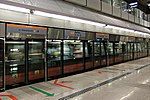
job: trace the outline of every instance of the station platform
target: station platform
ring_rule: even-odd
[[[143,58],[136,60],[127,62],[111,66],[102,68],[87,72],[75,75],[62,78],[45,82],[42,82],[13,89],[8,90],[0,93],[0,100],[150,100],[150,70],[150,57],[145,57],[147,58]]]

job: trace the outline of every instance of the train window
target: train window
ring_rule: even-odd
[[[104,56],[105,56],[105,50],[103,42],[101,45],[101,55]]]
[[[113,55],[113,43],[108,43],[108,44],[107,48],[108,52],[109,55]]]
[[[122,52],[122,44],[120,43],[115,43],[114,48],[115,55],[116,54],[121,54]]]

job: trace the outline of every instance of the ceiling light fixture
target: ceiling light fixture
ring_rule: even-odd
[[[58,19],[70,21],[82,23],[87,24],[93,25],[101,27],[106,26],[106,24],[104,24],[96,22],[85,20],[77,18],[66,16],[55,14],[48,13],[40,11],[34,11],[34,14],[37,15],[45,17],[49,17]]]
[[[120,27],[109,25],[107,25],[106,28],[110,28],[114,29],[119,30],[130,32],[134,32],[134,30],[129,29]]]

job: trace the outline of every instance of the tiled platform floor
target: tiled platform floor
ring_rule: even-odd
[[[0,100],[12,100],[10,99],[24,100],[68,100],[66,99],[73,100],[150,100],[150,57],[146,57],[148,58],[144,58],[124,63],[104,68],[99,69],[84,73],[67,77],[58,79],[59,80],[53,80],[51,81],[38,83],[13,89],[9,90],[5,91],[7,92],[0,93]]]

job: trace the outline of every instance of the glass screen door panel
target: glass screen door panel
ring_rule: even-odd
[[[138,43],[134,43],[134,52],[133,50],[134,54],[134,59],[137,59],[138,57],[138,52],[139,54],[138,49]]]
[[[111,42],[109,42],[107,48],[108,52],[107,50],[109,56],[108,59],[109,64],[107,65],[113,65],[114,63],[114,55],[113,51],[114,53],[113,43]]]
[[[141,48],[142,44],[141,43],[137,43],[138,56],[138,58],[142,57],[142,49]]]
[[[135,48],[134,47],[134,43],[131,43],[131,52],[130,57],[131,55],[131,60],[135,59],[134,58]]]
[[[71,40],[65,40],[64,43],[63,50],[64,54],[63,52],[64,56],[63,58],[64,60],[63,62],[64,66],[63,64],[64,68],[64,74],[67,73],[71,73],[79,71],[82,71],[84,69],[83,58],[83,43],[79,41]]]
[[[128,57],[128,61],[131,60],[132,51],[131,48],[131,43],[127,43],[127,49]]]
[[[107,59],[106,61],[107,57],[106,51],[107,43],[106,42],[101,42],[101,66],[107,66]]]
[[[122,43],[115,43],[114,45],[114,49],[115,59],[115,63],[119,63],[123,62],[123,58],[122,47]]]
[[[147,42],[143,42],[142,45],[143,43],[143,47],[141,47],[145,49],[141,51],[143,52],[141,53],[145,53],[142,55],[142,57],[146,57],[148,55],[147,52],[148,54],[147,49],[148,51],[148,46]]]
[[[85,69],[89,69],[93,68],[93,42],[85,42]]]
[[[148,42],[148,56],[150,56],[150,42]]]
[[[128,53],[127,46],[128,48],[127,43],[123,43],[125,44],[122,44],[122,47],[123,57],[124,55],[123,59],[124,61],[128,61]]]
[[[28,44],[28,50],[29,48],[28,53],[28,70],[29,72],[28,71],[29,78],[28,76],[29,82],[37,81],[41,81],[39,80],[44,79],[44,42],[34,41],[29,41]]]
[[[3,90],[4,84],[4,40],[2,39],[0,39],[0,90]]]
[[[94,41],[94,67],[100,67],[101,63],[101,53],[100,55],[101,51],[101,45],[100,41],[96,41],[95,43]]]
[[[144,42],[143,42],[141,43],[140,44],[140,57],[143,57],[147,55],[147,51],[146,48],[147,48]]]
[[[25,42],[17,41],[7,41],[6,44],[5,50],[6,48],[5,56],[6,72],[6,86],[8,86],[13,85],[11,86],[22,84],[20,83],[25,83],[25,75],[26,77],[25,72]]]
[[[47,59],[48,73],[48,78],[49,78],[61,75],[62,70],[61,65],[62,67],[61,58],[61,41],[48,41],[47,54]]]

